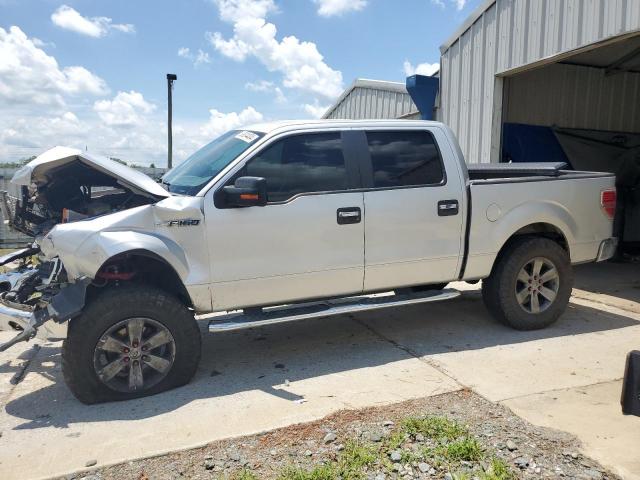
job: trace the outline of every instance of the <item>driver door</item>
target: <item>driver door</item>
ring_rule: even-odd
[[[205,204],[205,218],[210,259],[212,299],[214,310],[226,310],[246,307],[279,304],[309,299],[362,293],[364,273],[364,214],[363,193],[354,190],[361,187],[357,165],[343,149],[349,132],[331,132],[295,134],[273,141],[251,158],[227,181],[215,189],[232,184],[242,175],[266,178],[267,192],[267,206],[230,208],[209,196]]]

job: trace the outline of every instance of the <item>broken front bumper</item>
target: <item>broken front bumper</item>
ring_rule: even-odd
[[[0,331],[9,331],[22,332],[30,329],[36,326],[37,319],[34,310],[18,308],[7,303],[0,297]],[[45,340],[58,340],[66,338],[67,332],[67,322],[61,323],[50,320],[37,327],[36,333],[35,337]]]
[[[79,314],[84,306],[86,290],[91,280],[84,277],[73,283],[68,284],[50,299],[46,306],[38,308],[12,302],[6,299],[4,294],[0,295],[0,329],[13,330],[19,332],[14,338],[0,345],[0,352],[21,341],[28,341],[35,337],[51,340],[66,338],[67,321]]]

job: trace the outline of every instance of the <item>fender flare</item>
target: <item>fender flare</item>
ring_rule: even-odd
[[[578,227],[570,212],[563,206],[557,203],[548,201],[535,201],[521,204],[509,211],[496,222],[493,237],[495,241],[494,245],[498,246],[496,253],[501,251],[509,240],[519,231],[529,226],[537,224],[544,224],[549,225],[559,231],[566,241],[569,252],[571,246],[574,242],[576,232]]]
[[[183,284],[189,272],[189,264],[183,249],[174,241],[166,237],[154,233],[125,230],[118,231],[102,231],[90,236],[78,249],[74,256],[77,261],[75,266],[77,271],[72,273],[84,275],[94,278],[102,266],[111,258],[133,251],[148,252],[159,259],[164,261],[174,269]]]

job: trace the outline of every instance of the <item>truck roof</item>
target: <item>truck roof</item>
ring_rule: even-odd
[[[315,119],[311,120],[289,120],[260,123],[246,126],[242,129],[246,130],[269,133],[279,130],[313,129],[326,127],[341,128],[353,128],[374,127],[378,128],[383,127],[395,128],[402,127],[409,127],[430,126],[443,125],[439,122],[422,120],[397,120],[393,119],[379,120],[374,119],[368,120],[356,120]]]

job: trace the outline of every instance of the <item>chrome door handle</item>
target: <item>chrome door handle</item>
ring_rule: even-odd
[[[444,200],[438,202],[437,209],[438,216],[450,216],[457,215],[459,211],[459,204],[457,200]]]
[[[337,210],[337,222],[339,225],[359,223],[361,220],[361,209],[358,207],[348,207],[346,208],[341,208]]]

